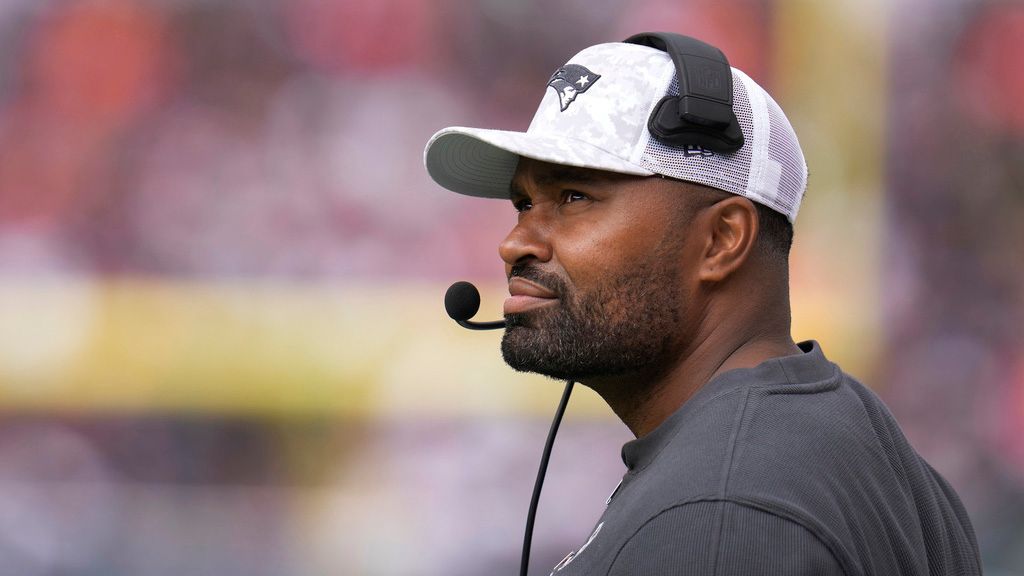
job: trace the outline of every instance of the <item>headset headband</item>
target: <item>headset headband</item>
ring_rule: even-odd
[[[679,82],[679,96],[667,95],[658,102],[648,120],[648,130],[660,141],[675,146],[696,145],[718,152],[733,152],[741,148],[744,142],[743,134],[732,108],[732,73],[728,60],[719,49],[694,38],[673,33],[641,33],[629,37],[623,42],[647,46],[667,52],[673,60]]]

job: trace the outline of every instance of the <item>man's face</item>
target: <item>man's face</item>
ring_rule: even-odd
[[[506,266],[511,297],[504,303],[508,325],[501,345],[505,361],[516,370],[543,373],[555,378],[575,380],[649,372],[672,361],[687,335],[685,303],[691,290],[686,283],[686,199],[680,196],[688,192],[678,184],[657,178],[642,178],[563,166],[522,159],[513,178],[512,201],[519,214],[519,222],[498,248]]]

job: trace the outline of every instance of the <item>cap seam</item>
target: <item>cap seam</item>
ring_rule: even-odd
[[[752,89],[750,85],[752,81],[746,74],[741,72],[739,76],[744,83],[752,115],[751,154],[751,165],[746,190],[748,195],[758,199],[763,203],[770,205],[775,205],[775,199],[767,197],[758,187],[764,177],[764,172],[768,151],[768,139],[770,132],[770,121],[767,117],[767,104],[763,95],[760,91]]]
[[[643,160],[650,140],[652,136],[648,127],[648,120],[653,112],[659,101],[667,95],[672,83],[676,76],[676,72],[674,64],[669,60],[669,73],[665,74],[662,87],[654,93],[653,97],[649,103],[644,115],[644,122],[640,132],[640,136],[629,158],[630,162],[638,165]]]

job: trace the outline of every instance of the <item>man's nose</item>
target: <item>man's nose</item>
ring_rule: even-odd
[[[540,218],[535,217],[531,214],[525,214],[499,245],[499,255],[505,263],[507,272],[514,265],[526,262],[534,259],[544,263],[552,258],[552,249],[546,228]]]

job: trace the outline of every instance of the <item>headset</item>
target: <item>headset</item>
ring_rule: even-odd
[[[676,146],[697,145],[716,152],[734,152],[743,146],[744,138],[732,105],[733,82],[730,64],[722,51],[715,47],[694,38],[673,33],[655,32],[634,34],[623,42],[651,47],[668,53],[674,63],[679,84],[679,96],[667,95],[657,103],[648,120],[648,128],[651,134],[664,143]]]

